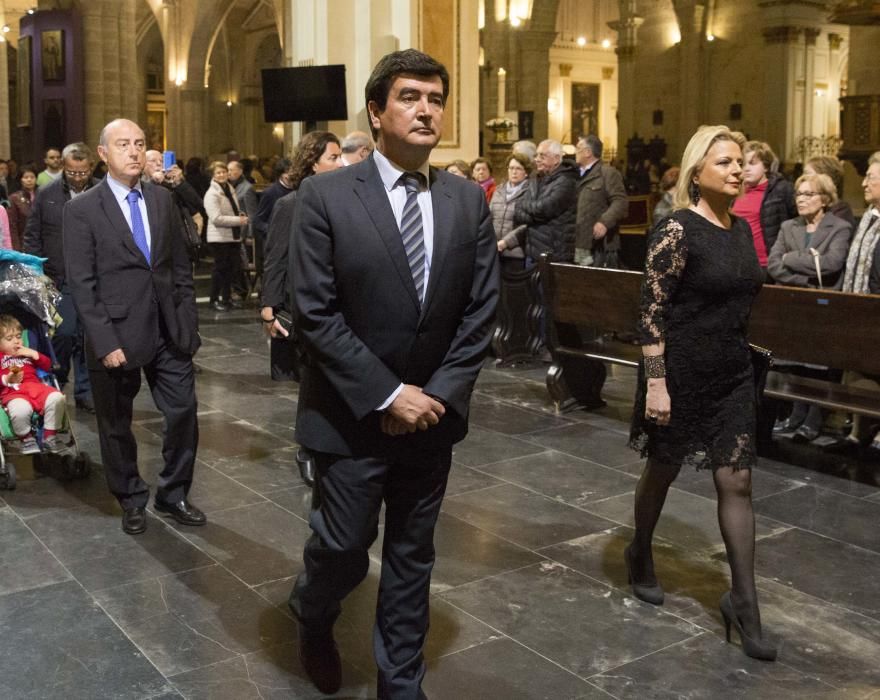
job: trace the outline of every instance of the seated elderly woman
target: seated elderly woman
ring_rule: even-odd
[[[852,209],[846,201],[840,198],[843,193],[843,185],[844,169],[839,159],[833,156],[821,155],[810,158],[804,165],[803,175],[823,174],[829,176],[834,184],[838,200],[829,206],[828,211],[835,216],[848,222],[854,233],[856,227],[856,223]]]
[[[828,174],[803,174],[795,183],[795,199],[798,216],[782,223],[779,234],[768,257],[768,272],[777,283],[792,286],[838,289],[842,286],[844,269],[851,233],[851,225],[827,211],[837,201],[837,189]],[[789,417],[776,425],[773,430],[778,433],[794,431],[793,440],[800,442],[809,442],[819,436],[824,416],[819,406],[795,402]],[[777,364],[787,366],[793,373],[818,378],[827,378],[828,368],[812,365],[791,365],[780,359]]]

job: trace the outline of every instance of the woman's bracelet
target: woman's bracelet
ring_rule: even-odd
[[[665,378],[666,374],[665,365],[665,359],[663,355],[650,355],[644,357],[645,376],[649,379],[655,379]]]
[[[273,323],[276,319],[276,317],[274,315],[273,317],[269,319],[265,319],[261,317],[260,318],[262,323]]]

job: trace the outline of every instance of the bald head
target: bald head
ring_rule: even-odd
[[[144,132],[135,122],[125,119],[117,119],[107,124],[102,130],[99,138],[98,153],[101,159],[107,164],[108,174],[119,182],[134,187],[144,170],[146,158],[146,148]]]

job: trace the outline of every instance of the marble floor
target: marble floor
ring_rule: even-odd
[[[880,698],[880,488],[852,458],[803,453],[785,461],[764,459],[754,474],[759,585],[765,627],[780,646],[778,663],[752,661],[725,640],[717,603],[729,584],[709,474],[684,473],[671,491],[657,534],[658,573],[668,595],[660,609],[635,600],[627,587],[621,552],[631,533],[633,491],[642,463],[624,444],[633,376],[617,369],[607,385],[608,406],[599,411],[555,415],[547,399],[541,366],[497,370],[488,362],[475,393],[470,436],[454,450],[455,462],[438,529],[425,692],[433,699],[700,698]],[[207,527],[186,529],[151,513],[146,534],[132,538],[120,532],[120,510],[106,490],[99,465],[87,480],[66,482],[50,477],[20,482],[17,491],[0,492],[0,699],[318,698],[295,658],[295,626],[284,603],[300,568],[310,498],[293,465],[296,386],[267,380],[268,353],[252,311],[202,316],[204,344],[198,355],[201,440],[192,499],[209,514]],[[369,577],[346,601],[336,631],[344,662],[343,698],[375,697],[370,635],[377,583],[377,549]],[[161,420],[145,388],[137,401],[136,424],[143,473],[153,482],[159,463]],[[93,418],[79,414],[74,421],[81,447],[99,459]]]

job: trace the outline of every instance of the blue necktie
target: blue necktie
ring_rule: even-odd
[[[401,235],[407,258],[419,300],[423,300],[425,269],[425,249],[421,209],[417,200],[422,180],[421,173],[407,172],[402,175],[399,181],[405,186],[407,196],[401,219]]]
[[[138,202],[141,195],[140,191],[133,189],[127,194],[127,200],[130,206],[132,235],[135,243],[143,254],[147,262],[151,263],[150,250],[147,242],[145,229]]]

